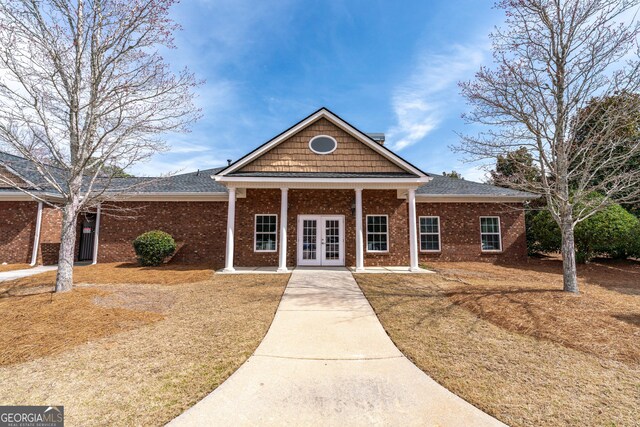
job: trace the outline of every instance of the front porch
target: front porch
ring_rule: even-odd
[[[260,186],[242,187],[228,186],[228,207],[225,264],[224,272],[285,273],[296,267],[346,267],[360,273],[372,267],[381,268],[387,272],[421,272],[418,262],[418,238],[415,194],[416,182],[395,183],[378,180],[357,186],[348,180],[338,183],[326,183],[280,182],[277,189],[262,182]]]

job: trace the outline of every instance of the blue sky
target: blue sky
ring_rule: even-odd
[[[226,159],[236,159],[324,105],[364,132],[385,132],[388,146],[424,170],[437,173],[455,169],[468,179],[481,180],[484,174],[477,164],[467,164],[448,148],[458,140],[456,133],[473,131],[459,117],[466,107],[457,87],[458,80],[469,79],[481,65],[490,63],[488,33],[503,19],[501,11],[493,9],[490,1],[464,0],[378,1],[374,0],[326,1],[185,0],[172,9],[173,18],[184,27],[176,36],[177,48],[167,53],[165,58],[177,69],[186,66],[207,82],[198,91],[197,102],[205,114],[189,134],[168,136],[171,150],[134,169],[134,173],[151,175],[208,168],[226,164]]]

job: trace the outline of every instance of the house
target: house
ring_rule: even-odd
[[[355,266],[359,271],[367,266],[404,266],[416,270],[420,262],[437,260],[458,261],[515,261],[527,258],[523,204],[536,196],[528,193],[426,173],[384,146],[384,135],[363,133],[327,109],[322,108],[226,167],[178,175],[163,179],[121,178],[146,183],[123,199],[104,201],[99,209],[81,215],[78,224],[77,259],[98,262],[130,261],[135,258],[131,242],[141,233],[158,228],[171,234],[182,245],[174,259],[185,262],[205,262],[231,271],[238,266],[273,266],[284,272],[294,266]],[[61,216],[59,211],[5,184],[0,189],[0,262],[56,263],[59,245]],[[29,161],[7,154],[0,154],[0,181],[11,181],[49,201],[56,202],[56,191],[36,173]],[[117,206],[135,214],[111,216],[110,208]]]

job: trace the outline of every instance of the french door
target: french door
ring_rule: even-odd
[[[340,266],[344,265],[344,216],[328,216],[306,215],[298,215],[297,240],[297,265],[304,266]]]

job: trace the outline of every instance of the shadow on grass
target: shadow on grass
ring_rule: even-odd
[[[586,264],[579,264],[577,269],[578,277],[580,282],[599,286],[620,293],[628,295],[640,295],[640,261],[632,259],[622,260],[617,260],[605,258],[597,258]],[[543,256],[529,258],[528,262],[516,263],[495,263],[496,266],[508,269],[523,270],[538,273],[557,275],[560,279],[562,275],[562,260],[557,256],[553,257]]]

